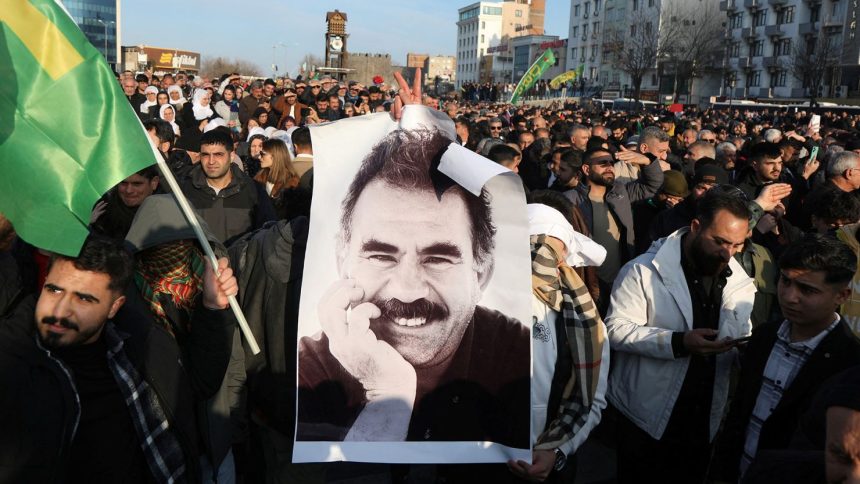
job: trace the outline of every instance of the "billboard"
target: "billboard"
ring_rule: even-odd
[[[168,49],[146,46],[140,47],[141,53],[146,55],[148,64],[149,62],[154,70],[176,70],[199,71],[200,67],[200,53],[174,49]]]

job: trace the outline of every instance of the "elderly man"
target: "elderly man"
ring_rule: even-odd
[[[336,255],[341,278],[331,285],[317,305],[322,333],[301,339],[299,346],[298,441],[387,441],[424,440],[491,441],[519,448],[528,447],[528,425],[521,425],[522,416],[528,414],[529,330],[522,323],[478,304],[494,267],[495,229],[486,192],[476,197],[433,169],[431,163],[451,142],[438,132],[413,132],[397,130],[378,143],[363,162],[344,199]]]
[[[263,83],[257,79],[249,85],[250,96],[245,96],[239,103],[239,120],[243,126],[247,125],[248,121],[252,116],[255,110],[259,107],[268,107],[263,104],[268,103],[268,99],[264,97],[263,88]]]

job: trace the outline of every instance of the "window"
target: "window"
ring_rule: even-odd
[[[648,6],[650,7],[654,7],[655,5],[655,0],[648,0]],[[653,83],[656,84],[656,83],[657,82]]]
[[[762,26],[766,25],[767,17],[767,11],[768,10],[764,9],[757,12],[753,15],[753,26],[755,27]]]
[[[632,10],[636,11],[637,9],[638,11],[639,4],[639,0],[633,0],[632,6]]]
[[[734,42],[729,45],[729,57],[739,57],[740,55],[740,42]]]
[[[517,9],[515,12],[515,17],[519,17],[518,18],[522,17],[522,10]]]
[[[837,18],[841,17],[843,12],[843,2],[838,1],[834,1],[832,5],[831,14],[832,17]]]
[[[784,8],[777,11],[777,17],[776,24],[780,25],[793,23],[794,19],[795,8],[794,6],[790,6]]]
[[[778,39],[774,44],[774,56],[782,56],[791,54],[791,39]]]
[[[820,4],[816,4],[818,5],[812,6],[810,8],[810,22],[815,22],[819,21],[820,13]]]
[[[761,71],[756,70],[749,73],[747,77],[747,87],[757,87],[760,85],[761,75]]]
[[[590,9],[590,2],[586,2],[584,5],[584,14],[585,16],[589,15]]]
[[[596,58],[597,56],[597,50],[598,46],[596,44],[591,46],[591,58]]]
[[[734,29],[742,28],[743,24],[743,11],[729,17],[729,28]]]
[[[593,23],[593,27],[592,29],[593,35],[598,35],[600,30],[600,22],[595,22]]]
[[[752,43],[750,47],[750,56],[755,57],[759,57],[763,55],[763,46],[764,42],[761,40]]]
[[[572,58],[576,58],[578,49],[577,47],[573,47],[572,49],[571,47],[571,56]]]
[[[785,87],[787,82],[787,71],[785,70],[780,70],[776,75],[776,79],[775,86],[778,87]]]
[[[575,5],[574,8],[574,16],[578,17],[580,13],[580,5]]]
[[[481,24],[481,30],[486,29],[485,21],[482,21]]]
[[[647,22],[644,26],[645,34],[650,36],[650,35],[652,32],[652,24],[651,22]]]
[[[480,42],[483,44],[485,42],[485,38],[484,34],[481,34],[480,38]]]
[[[636,34],[637,29],[636,28],[636,24],[632,24],[630,28],[630,33],[631,37],[635,36]]]
[[[583,24],[582,27],[583,33],[583,37],[586,37],[588,34],[588,24]]]
[[[578,36],[579,27],[578,26],[574,26],[572,27],[571,36],[574,37],[574,38]]]
[[[601,0],[594,0],[594,14],[597,15],[600,9],[601,5]]]

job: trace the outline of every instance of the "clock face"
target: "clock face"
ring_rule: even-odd
[[[329,44],[332,50],[338,52],[343,48],[343,41],[340,36],[334,36],[329,39]]]

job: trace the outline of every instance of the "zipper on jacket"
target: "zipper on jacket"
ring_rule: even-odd
[[[39,341],[38,336],[35,336],[37,346],[44,351],[46,355],[51,361],[55,362],[66,376],[71,387],[75,398],[75,416],[72,428],[71,434],[67,440],[66,438],[68,426],[64,426],[62,439],[63,443],[58,453],[58,458],[61,458],[67,447],[69,447],[74,438],[79,424],[81,413],[81,409],[80,398],[77,389],[70,371],[61,360],[53,356],[50,350],[43,347]]]

